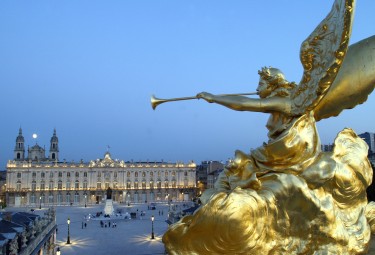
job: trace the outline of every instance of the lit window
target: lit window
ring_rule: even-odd
[[[42,181],[40,184],[40,189],[43,190],[45,189],[45,183]]]
[[[21,190],[21,183],[19,180],[16,184],[16,190],[19,191]]]

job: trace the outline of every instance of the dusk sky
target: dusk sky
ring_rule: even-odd
[[[272,66],[282,69],[288,80],[299,82],[303,72],[299,57],[300,44],[330,11],[333,1],[323,0],[241,1],[201,0],[178,1],[166,0],[111,0],[103,1],[89,0],[33,1],[1,0],[0,5],[0,114],[1,118],[0,153],[0,171],[5,169],[7,160],[12,159],[18,130],[22,128],[26,146],[37,143],[49,150],[49,143],[55,127],[59,138],[60,160],[75,161],[102,158],[108,147],[113,158],[138,161],[179,161],[226,160],[232,157],[236,148],[247,152],[267,141],[267,131],[265,127],[268,115],[260,113],[238,112],[200,100],[185,101],[161,104],[154,112],[150,104],[150,95],[162,98],[193,96],[202,91],[217,93],[234,93],[255,92],[259,78],[257,71],[264,66]],[[375,97],[373,92],[366,103],[351,110],[346,110],[338,117],[320,121],[317,126],[323,144],[332,143],[337,133],[345,127],[351,127],[358,133],[375,131]],[[375,0],[358,0],[352,33],[351,44],[375,34]],[[32,138],[33,133],[39,134],[37,139]]]

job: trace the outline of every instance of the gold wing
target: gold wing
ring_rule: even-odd
[[[309,110],[313,110],[315,107],[325,95],[328,90],[335,79],[345,57],[349,42],[353,17],[354,13],[355,0],[335,0],[331,10],[327,16],[315,29],[306,40],[301,44],[300,57],[304,70],[302,80],[292,93],[292,114],[296,115],[300,115]]]
[[[346,56],[338,74],[325,96],[314,109],[314,116],[317,121],[326,118],[339,115],[342,110],[354,108],[355,106],[364,102],[367,100],[369,94],[374,90],[375,82],[375,36],[373,36],[349,46]]]

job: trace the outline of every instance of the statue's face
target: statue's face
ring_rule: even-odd
[[[257,90],[258,94],[259,94],[260,98],[264,98],[268,97],[271,93],[272,91],[270,87],[268,86],[268,82],[266,81],[262,78],[260,78]]]

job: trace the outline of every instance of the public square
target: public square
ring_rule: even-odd
[[[78,254],[83,255],[88,254],[92,255],[107,254],[121,254],[146,255],[165,254],[164,246],[162,242],[162,236],[169,226],[166,222],[169,206],[165,203],[155,203],[155,210],[151,210],[148,204],[114,204],[115,212],[121,211],[121,215],[105,218],[101,217],[88,219],[87,214],[96,215],[97,212],[102,212],[104,204],[81,206],[56,206],[56,221],[57,225],[56,244],[60,249],[62,255],[69,255]],[[138,216],[136,219],[124,219],[127,212],[136,212]],[[8,208],[8,210],[15,211],[26,211],[30,212],[30,207],[24,208]],[[34,213],[42,215],[48,208],[41,208],[43,209],[35,208]],[[69,235],[71,244],[67,244],[68,232],[68,226],[67,221],[69,217],[70,221],[70,231]],[[151,239],[152,231],[152,223],[151,218],[152,214],[154,217],[153,227],[154,231],[154,239]],[[107,227],[101,227],[101,219]],[[141,216],[141,211],[145,213]],[[116,227],[112,227],[115,222]]]

